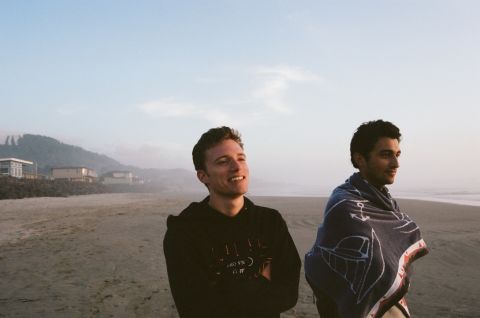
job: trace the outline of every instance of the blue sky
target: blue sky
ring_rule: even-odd
[[[432,188],[479,189],[480,101],[480,5],[479,1],[429,0],[403,1],[319,1],[13,1],[0,3],[0,134],[31,133],[46,135],[108,155],[124,163],[145,167],[193,169],[190,158],[191,150],[201,133],[214,126],[229,125],[238,129],[243,135],[252,175],[264,180],[313,185],[324,188],[333,187],[354,171],[349,162],[348,145],[355,128],[364,121],[380,118],[392,121],[400,127],[404,137],[401,144],[403,154],[396,187],[403,189]]]

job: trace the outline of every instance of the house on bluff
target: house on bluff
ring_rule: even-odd
[[[0,158],[0,176],[9,176],[19,178],[23,178],[33,173],[31,171],[33,166],[33,162],[16,158]]]
[[[98,177],[97,173],[92,169],[87,167],[79,166],[77,167],[55,167],[51,169],[51,174],[53,179],[58,180],[63,180],[83,182],[89,182],[89,183],[97,181]]]

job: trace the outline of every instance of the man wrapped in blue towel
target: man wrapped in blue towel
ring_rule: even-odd
[[[408,215],[400,210],[398,204],[390,195],[385,185],[393,183],[399,166],[400,149],[399,145],[401,137],[398,127],[387,121],[377,120],[362,124],[352,137],[350,148],[352,165],[359,170],[333,191],[325,209],[324,220],[318,230],[316,240],[311,250],[305,255],[305,271],[306,277],[317,298],[317,307],[321,317],[334,318],[377,318],[410,317],[405,297],[409,287],[411,272],[409,268],[413,261],[427,253],[426,245],[421,236],[419,228]]]

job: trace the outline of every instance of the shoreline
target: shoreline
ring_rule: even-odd
[[[56,196],[50,197],[29,197],[14,199],[0,199],[0,207],[2,206],[1,202],[17,202],[27,200],[39,200],[54,199],[56,198],[60,200],[64,199],[80,197],[101,197],[114,196],[119,198],[123,198],[136,195],[140,196],[142,195],[146,197],[155,196],[166,199],[167,198],[190,197],[199,200],[203,199],[208,194],[194,193],[169,192],[165,193],[145,192],[146,193],[125,192],[123,193],[108,193],[82,194],[57,197]],[[469,199],[438,197],[426,195],[392,195],[395,200],[412,200],[426,202],[452,204],[461,206],[480,207],[480,196],[478,200],[469,200]],[[282,199],[309,198],[328,199],[330,195],[322,194],[263,194],[247,193],[246,197],[267,198],[277,198]],[[125,200],[120,200],[119,204]]]
[[[391,195],[396,200],[416,200],[426,202],[443,203],[464,206],[480,207],[480,197],[478,201],[477,200],[457,199],[451,198],[435,197],[423,195],[415,196],[417,195]],[[312,194],[288,194],[284,195],[264,194],[260,195],[256,194],[251,194],[252,197],[263,197],[286,198],[311,198],[328,199],[330,195],[318,194],[320,195]]]

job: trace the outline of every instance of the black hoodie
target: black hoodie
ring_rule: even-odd
[[[163,244],[171,290],[180,317],[238,317],[261,318],[279,317],[280,313],[294,306],[298,297],[298,288],[301,262],[296,248],[285,223],[278,211],[255,205],[246,198],[243,209],[234,217],[229,217],[208,206],[208,197],[201,202],[192,203],[178,216],[169,216],[167,220],[167,230]],[[271,281],[260,274],[263,266],[271,263]]]

